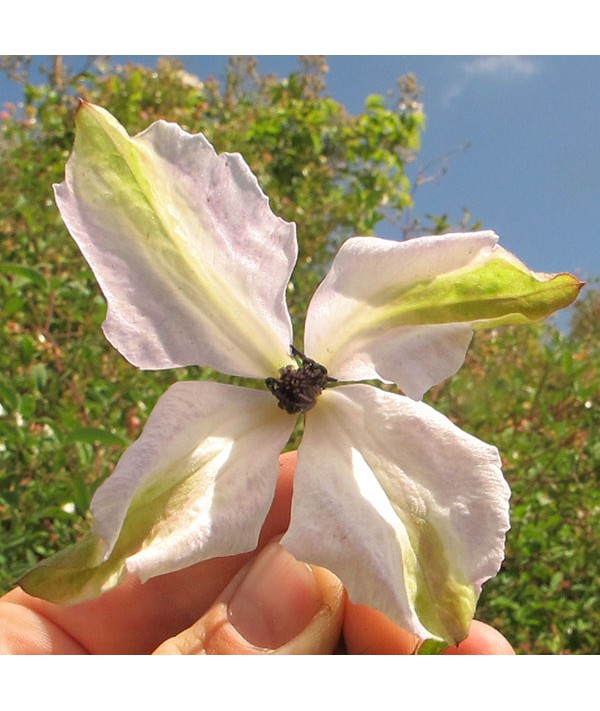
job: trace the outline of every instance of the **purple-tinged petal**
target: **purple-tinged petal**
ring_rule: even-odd
[[[107,111],[84,102],[77,111],[75,147],[67,165],[65,181],[55,188],[57,203],[65,223],[92,268],[107,299],[108,309],[104,330],[108,339],[131,363],[146,370],[191,365],[207,366],[229,374],[261,378],[275,374],[280,366],[290,363],[291,325],[285,302],[285,293],[297,253],[295,226],[275,216],[251,171],[238,153],[217,155],[203,135],[189,135],[178,126],[160,120],[132,139]]]
[[[95,596],[118,583],[126,570],[135,573],[141,580],[183,568],[206,559],[250,551],[256,547],[262,526],[273,499],[278,473],[278,457],[294,426],[294,419],[278,409],[272,396],[267,392],[216,383],[186,381],[175,384],[163,395],[152,412],[139,439],[125,451],[113,473],[96,492],[91,507],[94,523],[92,530],[82,543],[43,562],[20,582],[31,594],[62,603],[78,602]]]
[[[509,489],[502,475],[497,450],[464,432],[426,404],[365,385],[356,384],[327,389],[307,416],[295,474],[291,524],[281,543],[299,559],[330,569],[342,580],[353,603],[370,605],[407,630],[423,638],[438,638],[454,644],[466,636],[482,583],[497,573],[504,556],[504,537],[509,526],[508,509]]]
[[[573,302],[582,286],[578,280],[568,274],[550,275],[533,272],[497,244],[497,236],[490,231],[418,238],[402,242],[372,238],[352,238],[342,245],[329,272],[310,303],[305,330],[305,353],[326,367],[331,375],[339,380],[379,380],[396,383],[409,397],[419,400],[428,389],[456,372],[463,362],[474,329],[509,323],[522,323],[543,318]]]

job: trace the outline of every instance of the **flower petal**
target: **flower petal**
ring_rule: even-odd
[[[344,583],[353,602],[378,609],[396,623],[422,638],[436,637],[455,644],[466,636],[482,583],[497,573],[504,555],[504,538],[509,527],[508,510],[509,489],[502,475],[497,450],[462,431],[426,404],[357,383],[326,390],[307,416],[295,474],[291,524],[281,543],[297,558],[332,570]]]
[[[104,331],[110,342],[133,364],[148,370],[190,365],[208,366],[229,374],[264,378],[291,361],[288,348],[292,342],[291,325],[285,302],[285,292],[297,254],[295,226],[275,216],[252,173],[239,154],[217,154],[203,135],[189,135],[178,126],[160,120],[132,139],[107,111],[84,102],[77,111],[75,147],[67,165],[65,182],[55,187],[56,200],[65,223],[92,268],[108,301],[108,308]]]
[[[417,400],[430,387],[455,373],[461,367],[474,328],[536,320],[570,304],[576,297],[582,284],[569,274],[547,275],[532,272],[514,257],[497,245],[497,234],[484,232],[418,238],[403,242],[361,237],[353,238],[344,243],[335,258],[331,269],[311,301],[307,315],[304,352],[326,367],[331,375],[339,380],[379,379],[396,383],[407,394]]]
[[[261,528],[273,498],[278,473],[278,456],[294,427],[294,419],[278,409],[272,396],[267,392],[208,382],[178,382],[162,396],[150,416],[141,436],[123,455],[113,473],[96,492],[91,507],[94,523],[91,533],[81,546],[44,562],[23,580],[27,592],[60,602],[74,602],[97,595],[118,582],[126,569],[143,579],[177,570],[206,559],[249,551],[256,547]]]

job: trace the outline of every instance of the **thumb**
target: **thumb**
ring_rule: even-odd
[[[155,654],[211,654],[330,654],[337,645],[341,632],[344,604],[344,592],[340,581],[329,571],[297,561],[279,543],[271,542],[248,565],[239,572],[212,606],[194,625],[160,645]]]

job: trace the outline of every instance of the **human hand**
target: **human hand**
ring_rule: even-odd
[[[276,542],[289,523],[295,452],[282,456],[276,496],[263,528],[257,552],[206,561],[177,572],[153,578],[142,585],[134,576],[128,576],[122,584],[95,600],[69,607],[60,606],[29,596],[18,588],[0,599],[0,653],[8,654],[329,654],[340,650],[340,638],[348,654],[411,654],[419,640],[371,608],[350,603],[339,580],[327,570],[298,562]],[[475,621],[467,638],[458,647],[446,650],[445,654],[514,654],[512,647],[502,635],[488,625]]]

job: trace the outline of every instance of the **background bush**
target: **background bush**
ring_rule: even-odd
[[[56,57],[42,85],[32,87],[27,78],[28,59],[5,58],[3,68],[23,80],[23,106],[5,105],[0,117],[0,233],[2,240],[0,275],[0,590],[7,590],[31,564],[74,541],[87,526],[86,515],[93,491],[112,469],[124,447],[137,437],[158,396],[176,379],[199,377],[198,369],[158,372],[137,372],[106,343],[100,330],[106,308],[93,276],[63,226],[53,200],[51,185],[61,181],[73,138],[73,118],[78,96],[105,106],[134,134],[159,118],[177,122],[189,131],[203,131],[219,151],[241,151],[260,181],[276,213],[297,223],[301,255],[288,295],[299,346],[304,308],[340,241],[355,234],[370,234],[382,219],[397,219],[412,203],[412,189],[404,168],[417,152],[425,118],[414,76],[400,77],[394,103],[379,96],[367,97],[363,113],[353,116],[327,94],[323,58],[300,59],[298,70],[285,78],[258,75],[252,58],[232,59],[223,82],[190,76],[177,63],[163,59],[156,70],[132,65],[120,67],[97,63],[72,76]],[[590,288],[576,307],[569,334],[550,324],[478,333],[462,371],[426,397],[464,429],[499,447],[512,491],[512,523],[504,568],[485,588],[477,616],[499,626],[521,653],[598,653],[599,596],[598,533],[600,450],[599,334],[600,300],[597,289]],[[440,232],[451,229],[444,217],[433,218],[429,229],[411,219],[411,237],[421,231]]]

